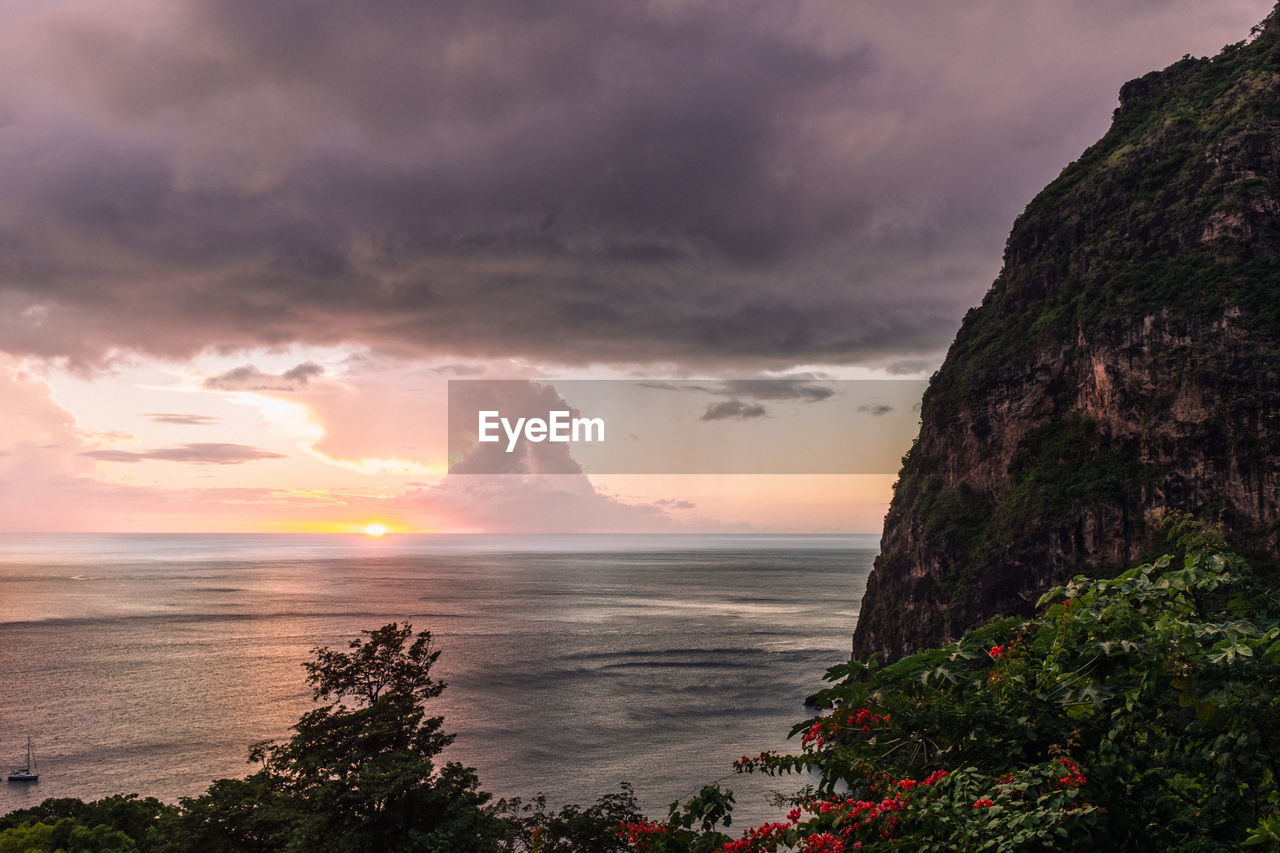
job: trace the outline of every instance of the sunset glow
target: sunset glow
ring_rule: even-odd
[[[880,530],[900,457],[916,430],[917,411],[904,403],[867,407],[867,422],[893,411],[902,447],[877,474],[673,475],[658,471],[614,474],[589,464],[525,468],[494,480],[450,474],[448,384],[453,379],[729,382],[732,392],[648,413],[682,431],[715,421],[718,448],[747,447],[746,436],[783,436],[751,459],[782,458],[791,415],[813,414],[840,443],[863,444],[820,397],[786,404],[750,384],[766,378],[925,380],[938,367],[964,316],[996,278],[1009,225],[1033,194],[1106,129],[1122,81],[1237,40],[1272,5],[1266,0],[1213,4],[1052,4],[1005,17],[998,35],[964,3],[922,9],[801,2],[790,17],[768,5],[602,4],[583,20],[550,4],[522,5],[512,18],[469,3],[445,14],[433,4],[311,4],[303,27],[273,5],[170,2],[79,0],[18,4],[0,27],[4,268],[0,296],[0,531],[363,533],[385,532],[870,533]],[[596,417],[589,404],[566,397],[548,409]],[[609,441],[645,443],[623,422],[610,425]],[[693,443],[686,453],[670,470],[697,470]]]
[[[379,538],[388,533],[388,527],[382,524],[375,523],[367,525],[363,528],[363,532],[368,536],[376,538]]]

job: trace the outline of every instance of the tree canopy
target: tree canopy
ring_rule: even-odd
[[[182,800],[180,812],[166,827],[166,851],[410,851],[464,853],[494,850],[503,825],[485,805],[490,796],[481,791],[474,771],[453,761],[438,765],[436,758],[455,738],[443,731],[443,717],[427,715],[424,703],[445,689],[429,672],[440,653],[432,649],[430,631],[415,634],[407,622],[364,631],[343,653],[325,647],[313,649],[314,659],[304,664],[315,700],[334,700],[302,715],[286,743],[255,745],[249,759],[261,763],[261,770],[242,780],[219,780],[202,796]]]

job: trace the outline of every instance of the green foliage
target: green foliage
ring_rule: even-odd
[[[452,761],[438,768],[433,760],[454,738],[442,732],[443,718],[427,716],[422,702],[439,694],[445,685],[429,677],[430,668],[439,655],[431,647],[429,631],[414,636],[409,623],[387,625],[349,643],[350,652],[314,649],[315,660],[305,665],[315,698],[337,700],[306,713],[294,727],[294,735],[284,744],[255,746],[249,757],[263,768],[244,780],[218,780],[202,797],[183,799],[181,812],[163,823],[164,851],[431,851],[461,853],[495,850],[502,833],[501,823],[485,805],[488,795],[480,791],[475,772]]]
[[[554,813],[547,810],[545,796],[539,795],[529,803],[517,798],[499,801],[496,810],[506,824],[508,834],[502,849],[510,853],[625,853],[630,847],[618,830],[624,825],[638,823],[644,819],[630,786],[624,783],[619,791],[600,797],[597,802],[585,808],[575,804],[567,805]]]
[[[0,831],[0,853],[96,853],[138,853],[139,848],[126,833],[103,825],[89,826],[73,818],[67,817],[52,822],[25,823]]]
[[[938,475],[923,478],[914,508],[921,524],[921,539],[924,544],[940,546],[952,553],[968,554],[980,545],[986,533],[992,508],[984,498],[963,482],[958,489],[950,489]]]
[[[1242,311],[1233,324],[1256,335],[1262,361],[1275,355],[1280,317],[1280,232],[1272,215],[1278,191],[1272,164],[1280,117],[1280,28],[1273,23],[1254,42],[1229,46],[1213,59],[1185,59],[1124,86],[1111,129],[1034,198],[1015,224],[1006,247],[1005,266],[979,307],[968,313],[936,385],[937,412],[955,411],[955,404],[1034,370],[1043,351],[1070,348],[1083,329],[1092,337],[1132,329],[1147,316],[1211,325],[1230,308]]]
[[[391,623],[376,630],[363,632],[369,640],[358,638],[349,641],[349,653],[336,652],[326,647],[313,649],[314,661],[303,663],[315,700],[350,698],[367,705],[374,703],[385,693],[422,701],[439,695],[446,685],[429,677],[430,668],[438,659],[440,652],[432,648],[430,633],[425,631],[413,637],[411,625]]]
[[[1074,517],[1079,506],[1109,500],[1121,503],[1125,495],[1150,477],[1147,471],[1133,460],[1133,454],[1118,450],[1108,438],[1099,433],[1095,422],[1082,417],[1070,417],[1048,422],[1024,440],[1021,453],[1009,472],[1008,490],[1001,498],[991,515],[985,543],[1009,545],[1040,519]],[[979,550],[979,558],[990,555]]]
[[[88,827],[105,826],[125,834],[141,853],[148,853],[152,848],[152,837],[156,823],[176,810],[151,797],[140,800],[136,794],[113,796],[87,803],[75,798],[51,798],[32,808],[17,810],[0,817],[0,830],[15,828],[25,824],[58,824],[65,819],[70,819],[77,825]]]
[[[730,827],[732,820],[733,793],[720,788],[716,783],[703,787],[697,794],[684,803],[674,802],[670,805],[668,818],[665,823],[642,821],[622,826],[620,835],[626,839],[632,849],[650,853],[717,853],[733,842],[730,836],[721,831],[719,827]]]
[[[1009,548],[1025,541],[1029,531],[1076,523],[1086,508],[1105,505],[1124,507],[1132,493],[1159,476],[1160,466],[1139,464],[1134,450],[1121,440],[1103,434],[1093,420],[1075,415],[1051,420],[1023,436],[998,500],[963,483],[953,486],[936,474],[920,475],[911,464],[902,473],[895,500],[908,507],[920,533],[914,543],[925,555],[886,551],[882,559],[900,574],[930,555],[945,554],[949,569],[930,578],[937,586],[937,600],[947,605],[949,618],[964,625],[965,610],[975,590],[982,590],[984,566],[998,563]],[[877,623],[887,636],[897,631],[892,607],[876,612]],[[913,628],[928,637],[930,625],[917,623]],[[935,612],[916,619],[938,616]]]
[[[817,782],[793,798],[786,820],[754,828],[722,849],[729,853],[783,849],[838,852],[853,848],[902,847],[924,850],[1226,850],[1241,844],[1274,844],[1280,831],[1280,602],[1213,529],[1176,517],[1168,523],[1175,552],[1106,580],[1078,579],[1045,595],[1036,618],[996,620],[946,647],[922,652],[887,666],[852,661],[827,673],[834,685],[816,696],[825,712],[794,727],[802,748],[792,755],[767,754],[738,761],[740,771],[808,775]],[[693,843],[671,844],[675,831],[690,822],[673,812],[671,821],[633,839],[636,851],[699,850]]]

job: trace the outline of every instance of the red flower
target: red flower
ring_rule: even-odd
[[[756,849],[773,850],[783,841],[782,834],[790,829],[790,824],[782,823],[768,823],[748,830],[740,839],[726,843],[720,850],[724,853],[745,853]]]
[[[618,834],[625,838],[629,844],[634,845],[638,851],[648,851],[654,842],[656,836],[664,835],[667,831],[667,826],[647,821],[622,822],[617,830]]]
[[[936,770],[923,780],[921,784],[928,785],[932,785],[948,776],[948,771],[944,770]]]
[[[1057,762],[1066,769],[1067,774],[1059,779],[1059,783],[1065,786],[1074,788],[1083,786],[1087,780],[1080,768],[1071,759],[1064,757],[1060,757]]]
[[[800,849],[801,853],[844,853],[845,847],[842,841],[830,833],[821,833],[823,834],[810,836],[803,841]]]
[[[751,773],[758,767],[766,767],[780,757],[776,750],[768,750],[755,757],[743,756],[733,762],[734,772],[743,773]]]
[[[973,808],[980,808],[989,807],[994,804],[992,800],[988,798],[982,798],[973,803]]]

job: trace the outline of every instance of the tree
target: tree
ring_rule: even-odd
[[[302,715],[287,743],[256,745],[249,760],[262,763],[262,770],[243,780],[219,780],[201,797],[182,801],[182,814],[166,826],[171,850],[234,851],[437,851],[455,853],[495,851],[503,826],[485,805],[490,796],[480,790],[475,771],[451,761],[438,768],[434,759],[455,737],[443,732],[443,717],[427,717],[423,702],[438,695],[446,686],[429,675],[440,653],[432,649],[430,632],[414,634],[408,622],[365,631],[341,653],[325,647],[313,649],[314,660],[304,664],[316,700],[333,700]]]
[[[66,817],[52,822],[26,823],[0,831],[0,853],[81,853],[138,853],[139,849],[126,833],[103,825],[89,826],[73,818]]]
[[[411,625],[406,622],[399,625],[392,623],[373,631],[362,631],[370,640],[354,639],[349,642],[350,653],[336,652],[324,646],[311,650],[316,660],[302,664],[308,673],[307,680],[313,687],[315,700],[350,697],[365,705],[373,704],[384,694],[395,694],[423,701],[439,695],[447,685],[430,677],[430,670],[441,654],[432,648],[430,632],[424,631],[413,637]]]
[[[152,796],[141,800],[136,794],[112,796],[89,802],[74,798],[48,798],[37,806],[11,812],[0,817],[0,831],[17,828],[25,824],[39,824],[63,826],[62,833],[70,831],[61,822],[70,818],[74,824],[89,828],[104,826],[124,833],[142,853],[150,853],[153,829],[165,815],[174,811],[174,807],[165,805]],[[37,843],[28,839],[27,844]]]
[[[508,835],[503,853],[626,853],[631,849],[620,829],[645,820],[630,785],[624,782],[619,791],[601,796],[594,804],[584,808],[576,804],[565,805],[556,812],[548,811],[545,797],[540,794],[527,803],[518,797],[498,802],[497,809],[506,822]]]

